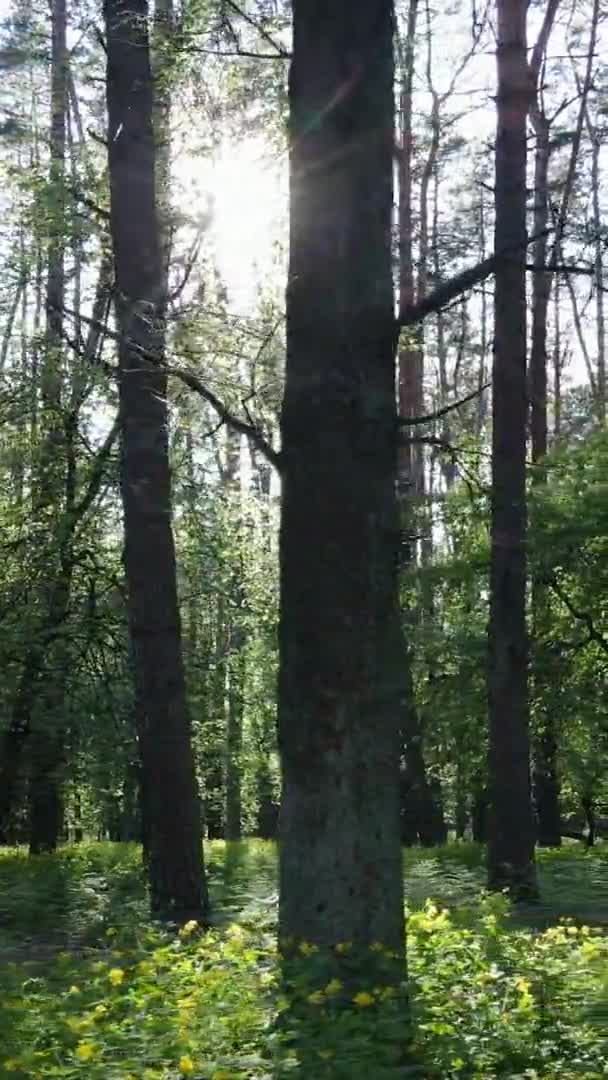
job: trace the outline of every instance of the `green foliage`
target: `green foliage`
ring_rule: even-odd
[[[363,967],[347,941],[339,945],[341,979],[330,973],[314,947],[302,942],[288,969],[275,946],[276,848],[265,842],[208,845],[208,865],[216,915],[214,926],[203,934],[192,923],[178,930],[148,923],[137,846],[83,843],[34,860],[13,849],[0,853],[0,1076],[9,1080],[44,1077],[167,1080],[189,1075],[204,1080],[274,1080],[289,1076],[330,1080],[416,1076],[446,1080],[494,1080],[600,1080],[608,1067],[606,1031],[608,991],[608,860],[605,853],[581,854],[576,848],[541,854],[540,871],[545,899],[571,911],[572,918],[556,922],[551,908],[514,914],[503,896],[487,897],[479,884],[483,872],[481,848],[458,844],[432,852],[406,852],[404,864],[409,893],[408,946],[409,988],[414,1022],[410,1070],[394,1063],[404,1038],[401,987],[383,979],[382,969],[390,960],[376,944]],[[544,925],[528,925],[529,916]]]

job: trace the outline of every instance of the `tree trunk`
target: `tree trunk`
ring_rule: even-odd
[[[106,0],[107,90],[111,224],[117,296],[116,307],[120,332],[119,357],[119,392],[122,446],[121,483],[125,530],[124,559],[128,592],[128,611],[135,672],[140,751],[142,765],[152,913],[178,920],[206,915],[208,905],[202,853],[200,813],[186,697],[177,596],[175,555],[171,516],[171,483],[168,446],[167,378],[159,368],[164,354],[164,278],[155,192],[155,148],[153,130],[153,101],[146,0]]]
[[[508,888],[515,899],[536,895],[533,823],[530,794],[528,707],[528,654],[526,620],[526,532],[527,522],[525,469],[527,403],[526,382],[526,303],[525,280],[526,234],[526,121],[530,98],[530,84],[526,53],[526,22],[527,0],[497,0],[498,32],[497,59],[498,82],[495,199],[496,204],[495,251],[511,250],[513,255],[499,263],[496,272],[493,389],[491,557],[488,690],[489,694],[489,754],[488,761],[490,816],[488,835],[488,878],[491,889]]]
[[[604,302],[604,246],[603,223],[600,199],[601,176],[600,171],[600,158],[603,141],[602,135],[593,124],[590,117],[588,101],[585,105],[586,125],[592,148],[591,174],[594,241],[594,264],[595,308],[597,344],[596,404],[598,420],[601,425],[606,424],[606,328]]]
[[[581,799],[581,803],[585,817],[587,826],[586,845],[589,849],[595,845],[596,832],[596,825],[595,812],[593,798],[589,796],[586,796]]]
[[[398,605],[393,293],[391,267],[393,120],[393,13],[391,0],[333,0],[295,0],[293,7],[293,56],[289,80],[291,193],[290,258],[287,297],[287,367],[282,417],[283,497],[280,541],[281,617],[278,727],[283,779],[281,818],[279,936],[331,946],[347,940],[358,950],[377,940],[402,954],[404,939],[399,821],[399,728],[403,654]]]
[[[227,840],[241,840],[242,830],[241,818],[242,812],[242,797],[241,792],[242,768],[244,667],[242,634],[234,635],[236,640],[232,643],[228,671],[226,742],[226,793],[225,836]]]
[[[548,191],[550,150],[550,125],[539,103],[535,102],[530,111],[536,137],[534,172],[534,207],[533,232],[536,237],[533,254],[532,301],[532,326],[529,380],[531,405],[532,481],[536,487],[546,481],[544,461],[547,451],[547,340],[549,305],[551,289],[551,275],[542,271],[547,263],[547,239],[545,235],[549,211]],[[538,841],[541,846],[560,846],[561,840],[559,795],[560,791],[557,767],[557,715],[549,704],[550,689],[547,683],[547,671],[543,647],[547,618],[547,604],[546,585],[535,576],[532,582],[532,589],[533,679],[536,703],[535,734],[533,750],[534,772],[534,791],[538,828]]]
[[[230,624],[228,632],[227,679],[226,696],[226,742],[225,835],[227,840],[237,840],[241,838],[242,785],[243,702],[245,670],[245,647],[246,635],[243,620],[244,593],[243,588],[244,569],[242,555],[246,541],[241,502],[241,437],[237,432],[228,430],[226,434],[226,464],[224,472],[224,488],[229,517],[229,526],[234,532],[234,548],[231,554],[230,581]]]
[[[474,790],[471,816],[472,836],[473,841],[482,844],[486,843],[487,839],[487,825],[488,793],[486,788],[479,783]]]

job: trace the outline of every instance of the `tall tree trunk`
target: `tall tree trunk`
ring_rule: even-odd
[[[405,37],[400,51],[401,85],[398,114],[400,142],[398,161],[399,214],[399,308],[401,316],[416,300],[416,290],[413,251],[413,89],[418,8],[418,0],[409,0]],[[401,800],[401,833],[405,843],[415,843],[417,838],[426,846],[434,843],[436,812],[427,778],[422,745],[423,737],[421,719],[415,700],[410,653],[406,652],[403,658],[405,694],[401,722],[402,775],[400,784]],[[416,508],[424,493],[424,474],[421,447],[411,443],[400,447],[398,458],[399,509],[405,542],[403,548],[403,564],[416,563],[416,542],[407,535],[415,533],[418,519]],[[410,327],[400,344],[398,355],[398,401],[400,416],[413,416],[422,413],[422,330],[418,327]],[[424,270],[418,284],[425,288],[426,274]],[[410,616],[415,619],[418,613],[412,612]]]
[[[533,472],[532,481],[535,486],[543,485],[546,477],[544,462],[547,451],[547,345],[551,275],[543,270],[547,263],[547,244],[546,233],[549,212],[548,189],[550,153],[550,126],[539,100],[532,105],[530,112],[536,138],[534,170],[534,205],[533,232],[536,237],[533,254],[532,301],[532,328],[529,378],[531,413],[531,435]],[[538,825],[538,841],[541,846],[557,846],[561,845],[560,791],[557,767],[557,717],[549,702],[550,692],[546,676],[546,662],[543,645],[547,619],[547,603],[546,586],[536,575],[532,581],[532,674],[536,704],[535,733],[533,749],[534,775],[534,794]]]
[[[243,577],[242,554],[245,541],[245,531],[241,503],[241,435],[231,430],[226,433],[227,442],[224,487],[231,527],[235,536],[235,550],[231,553],[230,584],[231,599],[230,608],[231,618],[228,635],[226,706],[226,744],[225,836],[228,841],[241,839],[241,790],[243,701],[245,668],[244,659],[245,634],[243,623]]]
[[[553,351],[552,355],[553,369],[553,411],[554,415],[553,432],[553,442],[557,445],[561,440],[562,403],[561,382],[561,375],[563,363],[562,348],[561,321],[561,286],[559,278],[556,278],[554,287],[553,306]]]
[[[526,121],[530,98],[530,84],[526,53],[526,24],[527,0],[497,0],[497,68],[498,78],[495,198],[496,208],[495,251],[512,250],[509,258],[500,262],[496,270],[493,393],[491,557],[488,690],[489,694],[489,755],[488,759],[490,814],[488,837],[488,878],[491,889],[508,888],[515,898],[536,894],[533,821],[531,806],[528,713],[528,651],[526,621],[526,476],[525,469],[527,404],[526,381],[526,301],[525,278],[526,236]]]
[[[239,628],[233,628],[231,635],[231,649],[228,668],[226,735],[226,793],[225,836],[227,840],[240,840],[242,833],[242,794],[241,790],[242,770],[244,682],[244,636]]]
[[[603,141],[602,135],[592,123],[587,101],[585,111],[587,129],[592,148],[591,172],[594,242],[595,315],[596,319],[597,343],[596,406],[599,423],[603,425],[606,421],[607,402],[606,397],[606,328],[604,298],[604,251],[605,239],[603,233],[603,221],[600,202],[600,187],[601,183],[600,166],[600,158]]]
[[[287,318],[286,385],[282,412],[283,496],[280,542],[281,613],[280,617],[279,734],[283,782],[281,818],[279,936],[329,946],[348,939],[358,951],[376,940],[403,954],[403,927],[399,808],[399,725],[403,655],[398,604],[393,292],[391,266],[393,119],[393,6],[391,0],[333,0],[295,0],[293,7],[293,55],[289,79],[291,207]]]
[[[416,294],[413,249],[414,224],[413,219],[413,85],[415,69],[416,37],[418,14],[418,0],[409,0],[406,34],[401,51],[401,88],[399,102],[399,128],[400,142],[398,160],[399,215],[399,308],[401,316],[415,302]],[[398,359],[398,391],[399,413],[403,416],[415,416],[421,413],[422,379],[420,328],[410,326],[400,345]],[[411,504],[412,497],[421,496],[423,475],[421,448],[412,443],[401,448],[399,454],[399,483],[402,496]]]
[[[160,368],[164,354],[164,279],[155,191],[155,147],[153,129],[153,97],[148,34],[147,0],[106,0],[104,10],[106,23],[108,135],[112,233],[119,328],[119,387],[122,447],[121,482],[125,530],[124,558],[128,591],[128,612],[135,670],[140,751],[142,764],[151,905],[154,913],[171,918],[205,917],[208,904],[203,864],[200,813],[186,697],[177,596],[175,555],[171,516],[171,482],[168,447],[167,379]]]
[[[51,97],[49,185],[53,200],[49,220],[46,295],[46,325],[42,368],[36,372],[34,393],[40,390],[43,409],[41,420],[41,438],[32,481],[34,511],[48,529],[48,565],[42,570],[38,584],[40,616],[29,641],[9,726],[3,738],[0,766],[0,833],[5,829],[19,783],[19,772],[25,746],[30,742],[30,851],[54,850],[61,826],[62,716],[66,665],[56,662],[62,626],[68,610],[71,574],[71,561],[63,498],[66,487],[66,435],[62,396],[63,329],[65,285],[65,171],[67,92],[66,9],[65,0],[54,0],[51,11]]]

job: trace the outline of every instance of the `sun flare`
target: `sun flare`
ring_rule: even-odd
[[[210,201],[213,211],[210,234],[219,271],[228,289],[231,307],[242,309],[253,307],[260,285],[276,282],[281,266],[280,244],[285,234],[287,215],[287,171],[285,159],[259,137],[251,136],[237,142],[226,139],[212,159],[202,166],[194,161],[190,167],[196,175],[198,189],[202,197]]]

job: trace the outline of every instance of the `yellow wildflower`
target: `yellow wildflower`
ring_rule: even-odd
[[[179,932],[179,936],[182,940],[186,939],[198,930],[199,926],[198,922],[195,920],[190,920],[181,927]]]
[[[85,1041],[78,1042],[75,1052],[77,1058],[82,1061],[88,1061],[93,1057],[96,1051],[93,1043]]]
[[[359,991],[353,998],[353,1003],[359,1007],[368,1007],[374,1004],[374,999],[373,995],[366,991]]]
[[[345,953],[349,951],[352,947],[352,942],[341,942],[336,944],[335,948],[336,952],[341,953]]]
[[[316,990],[307,995],[308,1002],[315,1005],[322,1004],[324,999],[324,995],[322,990]]]
[[[325,988],[325,993],[329,995],[333,995],[338,993],[342,988],[343,984],[339,979],[333,978],[327,985]]]
[[[189,1054],[185,1054],[180,1057],[179,1062],[179,1069],[182,1075],[188,1075],[194,1072],[195,1067],[194,1063],[192,1059]]]
[[[86,1028],[90,1026],[90,1022],[87,1016],[81,1018],[75,1017],[71,1017],[67,1018],[66,1023],[71,1030],[76,1033],[83,1031]]]
[[[80,989],[79,987],[75,985],[71,985],[68,990],[68,995],[76,995],[80,993]]]
[[[104,1016],[108,1012],[107,1007],[103,1004],[98,1004],[93,1010],[95,1017],[100,1018]]]
[[[110,937],[109,938],[117,936],[118,932],[118,930],[114,927],[108,927],[105,932],[106,937]]]
[[[316,946],[312,944],[302,940],[298,947],[299,952],[304,956],[308,956],[313,954],[318,951]]]
[[[113,968],[108,972],[108,977],[113,986],[117,987],[120,986],[124,979],[125,974],[123,969],[119,968]]]

